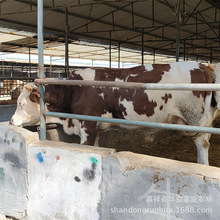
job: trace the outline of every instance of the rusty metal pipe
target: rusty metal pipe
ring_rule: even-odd
[[[65,85],[78,85],[85,86],[106,87],[116,87],[128,89],[135,89],[156,90],[168,90],[187,91],[220,91],[220,84],[203,84],[199,83],[187,84],[167,84],[149,83],[145,83],[125,82],[105,81],[82,80],[62,80],[50,79],[46,78],[48,79],[35,79],[35,83],[40,84],[44,84]]]

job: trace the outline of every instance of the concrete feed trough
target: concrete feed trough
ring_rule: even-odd
[[[40,142],[36,132],[32,132],[25,129],[11,126],[3,122],[0,126],[0,196],[1,200],[0,209],[1,214],[19,219],[86,219],[101,220],[122,219],[175,219],[200,219],[220,219],[219,205],[218,201],[220,194],[220,172],[219,168],[192,163],[183,162],[126,152],[116,152],[112,149],[93,147],[54,141]]]

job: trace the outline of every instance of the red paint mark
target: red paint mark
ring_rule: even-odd
[[[58,154],[56,157],[57,162],[59,159],[60,161],[60,156]]]
[[[45,177],[46,181],[49,176],[48,172],[47,174],[46,172]]]

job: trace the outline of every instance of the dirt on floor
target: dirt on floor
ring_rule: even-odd
[[[136,153],[149,155],[159,157],[167,158],[181,161],[192,162],[196,163],[197,159],[197,152],[196,147],[193,141],[192,137],[188,137],[180,135],[180,133],[176,131],[163,131],[165,130],[158,131],[154,137],[152,135],[146,134],[146,129],[129,130],[125,129],[117,129],[104,132],[100,134],[99,145],[101,147],[115,148],[118,151],[130,151]],[[209,162],[211,166],[220,167],[220,135],[212,135],[210,142],[209,157]],[[146,136],[150,139],[152,141],[146,141]]]

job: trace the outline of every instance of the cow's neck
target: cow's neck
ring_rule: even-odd
[[[47,116],[46,119],[46,123],[57,123],[62,125],[64,120],[62,120],[58,117]]]
[[[65,120],[62,120],[58,117],[51,116],[47,116],[46,119],[46,123],[57,123],[63,125],[63,124]],[[45,104],[45,109],[46,111],[50,111],[50,108],[49,110],[47,104]]]

